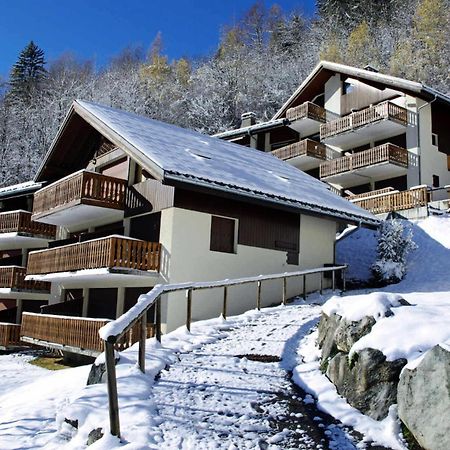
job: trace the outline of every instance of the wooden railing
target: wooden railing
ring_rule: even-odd
[[[88,354],[95,356],[102,352],[104,348],[104,344],[99,335],[99,329],[111,321],[107,319],[84,318],[23,312],[22,323],[20,334],[22,340],[29,343],[35,343],[43,345],[45,343],[52,347],[59,347],[66,350]],[[141,324],[137,323],[124,334],[115,344],[115,350],[121,351],[129,347],[133,344],[138,341],[141,333]],[[151,338],[154,334],[154,330],[151,324],[146,329],[146,336]]]
[[[115,209],[124,209],[125,199],[126,181],[96,173],[83,170],[54,183],[36,192],[34,196],[33,211],[33,216],[38,217],[45,215],[53,209],[68,205],[81,203]]]
[[[42,291],[50,291],[50,283],[47,282],[35,281],[32,280],[28,281],[25,280],[26,274],[26,267],[10,266],[0,266],[0,288],[7,288],[19,290]]]
[[[120,427],[118,397],[116,377],[114,345],[131,329],[138,323],[141,323],[141,330],[145,330],[147,321],[147,311],[155,304],[155,337],[161,343],[161,295],[178,291],[186,291],[186,327],[189,333],[191,328],[193,291],[211,289],[223,288],[222,318],[227,319],[228,289],[233,286],[256,283],[256,309],[261,310],[261,294],[263,281],[281,280],[281,302],[284,306],[287,301],[287,279],[302,277],[303,298],[306,299],[306,275],[320,275],[320,293],[322,294],[324,274],[331,273],[333,291],[335,290],[336,272],[340,272],[342,277],[342,288],[345,292],[345,271],[348,265],[343,265],[305,270],[301,271],[251,277],[238,279],[207,282],[192,282],[170,285],[157,285],[146,295],[140,297],[136,305],[116,320],[105,325],[99,332],[100,336],[104,341],[105,358],[106,366],[108,389],[110,428],[111,434],[120,438]],[[139,345],[138,362],[140,370],[145,373],[146,332],[141,332],[139,339]],[[167,299],[171,297],[163,296]]]
[[[44,236],[54,240],[56,233],[56,226],[37,222],[31,220],[31,213],[26,211],[18,210],[19,211],[4,212],[0,214],[0,233],[8,233],[13,232],[22,233],[26,233],[39,236]]]
[[[408,167],[408,153],[406,149],[387,143],[370,149],[324,162],[320,164],[320,178],[324,178],[360,168],[366,167],[380,163],[388,162],[404,167]]]
[[[407,117],[407,110],[391,102],[384,102],[365,109],[321,125],[320,128],[320,138],[322,140],[335,135],[376,122],[387,119],[395,121],[406,126],[408,122]]]
[[[13,324],[7,323],[0,323],[0,348],[5,349],[12,346],[17,346],[21,344],[20,339],[20,325]]]
[[[144,271],[151,270],[159,271],[160,263],[160,243],[154,243],[125,237],[113,236],[49,249],[30,252],[28,259],[27,274],[44,274],[87,269],[108,268],[114,267],[135,269]]]
[[[323,108],[311,102],[305,102],[298,106],[293,108],[289,108],[286,113],[286,118],[291,121],[307,118],[325,123],[326,121],[326,110]]]
[[[389,193],[361,199],[350,199],[350,201],[364,209],[368,210],[375,214],[380,214],[409,209],[427,206],[428,202],[428,195],[426,186],[414,189],[411,189],[407,191]]]
[[[316,158],[325,160],[326,156],[327,150],[325,145],[310,139],[305,139],[294,143],[287,146],[282,147],[271,152],[275,156],[279,158],[279,159],[286,160],[299,156],[308,156]]]
[[[359,194],[352,194],[346,197],[346,199],[353,202],[353,201],[367,198],[377,196],[381,194],[386,194],[395,190],[393,187],[385,187],[387,188],[383,188]]]

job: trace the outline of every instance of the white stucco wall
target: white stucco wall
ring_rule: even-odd
[[[193,281],[206,281],[299,270],[303,268],[319,267],[333,262],[334,244],[336,227],[335,222],[306,216],[301,218],[300,243],[300,265],[290,265],[286,264],[286,252],[238,245],[234,254],[210,251],[210,237],[211,215],[177,208],[170,208],[162,211],[160,240],[163,247],[163,259],[161,274],[170,283]],[[223,289],[193,292],[193,320],[220,316],[222,305]],[[185,323],[186,313],[186,301],[184,293],[169,294],[169,301],[163,301],[162,318],[166,331],[171,330]],[[228,308],[228,315],[237,314],[256,307],[256,285],[229,287]],[[264,282],[262,289],[262,305],[267,305],[281,302],[282,285],[281,281]],[[288,280],[288,297],[301,293],[302,285],[300,280]],[[320,279],[308,277],[306,283],[308,291],[318,289]]]

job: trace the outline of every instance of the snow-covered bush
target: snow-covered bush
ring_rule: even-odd
[[[418,247],[413,240],[413,233],[411,227],[405,227],[403,220],[387,220],[379,227],[377,251],[377,258],[372,267],[372,271],[376,281],[387,284],[399,282],[403,278],[406,273],[406,258],[408,253]]]

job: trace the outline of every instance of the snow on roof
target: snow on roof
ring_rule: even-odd
[[[103,130],[105,126],[121,137],[119,138],[128,145],[128,151],[137,152],[140,158],[151,167],[156,164],[164,175],[164,179],[203,186],[212,189],[236,193],[241,196],[251,197],[317,213],[325,214],[346,220],[375,224],[379,221],[370,213],[329,191],[325,184],[271,155],[267,153],[225,141],[190,130],[167,124],[120,110],[88,102],[78,100],[73,104],[76,112],[81,106],[83,115]]]
[[[24,192],[33,191],[38,189],[42,187],[42,183],[38,183],[32,180],[21,183],[0,188],[0,197],[4,197],[8,196],[12,194],[18,194]]]
[[[342,64],[325,61],[321,61],[316,66],[291,96],[276,113],[271,120],[272,121],[280,118],[295,98],[302,92],[321,70],[328,70],[334,72],[341,73],[351,77],[363,78],[373,82],[381,83],[392,89],[402,89],[421,94],[425,93],[431,96],[434,96],[445,102],[450,103],[450,98],[449,96],[421,83],[400,78],[366,69],[362,69]]]

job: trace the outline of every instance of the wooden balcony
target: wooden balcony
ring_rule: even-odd
[[[414,189],[411,189],[407,191],[393,191],[376,195],[370,196],[371,192],[367,193],[365,198],[350,199],[351,202],[365,209],[370,211],[374,214],[380,214],[403,210],[405,210],[427,206],[428,202],[428,194],[426,186]]]
[[[17,347],[21,345],[20,336],[20,329],[21,329],[20,325],[13,324],[7,323],[0,323],[0,350],[6,350],[12,348]]]
[[[326,121],[326,110],[323,108],[311,102],[306,102],[294,108],[287,109],[286,118],[291,122],[289,127],[300,133],[301,136],[307,136],[319,132],[320,124],[325,123]]]
[[[16,211],[4,212],[0,213],[0,250],[19,248],[33,248],[46,246],[48,241],[55,239],[56,231],[56,226],[36,222],[31,220],[31,213],[23,210]]]
[[[321,163],[320,166],[320,179],[329,182],[340,185],[344,188],[360,185],[364,179],[379,180],[392,178],[406,174],[408,166],[408,154],[407,150],[392,144],[388,143],[367,150]]]
[[[143,271],[159,271],[161,244],[148,242],[130,238],[117,236],[110,236],[103,238],[44,250],[34,251],[29,254],[27,270],[28,276],[85,270],[90,269],[123,269]]]
[[[327,159],[327,149],[325,145],[309,139],[305,139],[283,147],[270,152],[275,156],[302,170],[308,170],[319,167],[320,161]]]
[[[32,218],[41,222],[57,225],[68,226],[95,220],[101,217],[111,221],[120,220],[123,216],[127,181],[84,170],[73,174],[46,187],[36,192],[34,196],[33,213]]]
[[[337,146],[345,150],[354,147],[365,144],[371,140],[380,140],[394,136],[404,132],[408,122],[407,110],[391,102],[385,102],[378,104],[321,125],[320,128],[320,140],[327,144]]]
[[[98,333],[99,329],[110,321],[106,319],[85,318],[65,316],[29,313],[23,313],[20,335],[22,341],[29,343],[91,356],[96,356],[104,351],[104,345]],[[140,332],[140,322],[131,328],[115,347],[119,351],[126,349],[139,340]],[[152,337],[154,333],[154,328],[152,323],[147,326],[147,336]]]
[[[49,293],[50,289],[50,283],[38,281],[30,280],[25,280],[26,274],[26,267],[10,266],[0,266],[0,289],[8,289],[13,292],[22,291],[32,291],[45,292]]]

